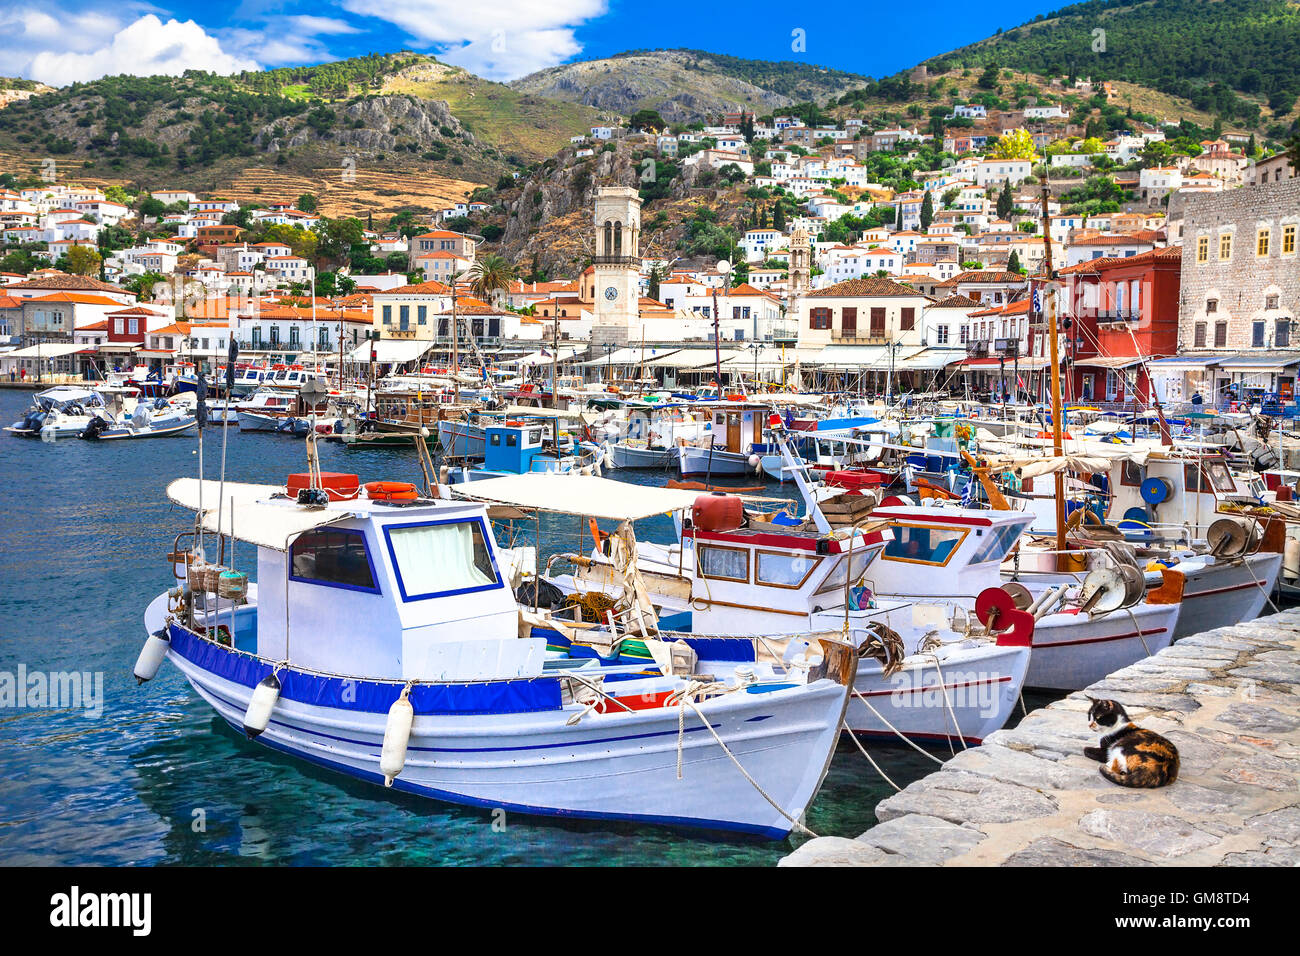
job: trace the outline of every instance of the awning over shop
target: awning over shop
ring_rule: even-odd
[[[1226,371],[1277,371],[1300,364],[1300,353],[1293,351],[1287,352],[1243,353],[1223,359],[1218,363],[1218,367]]]
[[[347,359],[353,362],[364,363],[369,362],[372,348],[375,354],[375,362],[401,364],[417,360],[433,347],[433,343],[426,340],[403,340],[381,339],[377,341],[363,343],[347,354]]]
[[[889,351],[886,346],[831,345],[823,348],[810,363],[823,367],[864,367],[872,365]]]
[[[910,355],[894,366],[901,371],[924,370],[938,370],[963,359],[966,354],[965,349],[950,349],[930,347]]]
[[[647,365],[652,364],[651,359],[663,357],[681,351],[677,348],[656,348],[624,347],[613,350],[608,355],[602,354],[604,347],[597,347],[593,354],[596,356],[581,363],[582,367],[595,367],[605,365],[637,365],[644,361]]]
[[[1116,370],[1129,368],[1144,363],[1144,357],[1122,356],[1094,356],[1094,357],[1075,359],[1075,365],[1081,367],[1092,367]]]
[[[50,343],[22,348],[12,352],[5,353],[4,358],[15,358],[52,359],[82,352],[93,353],[95,348],[78,343]]]
[[[713,365],[719,360],[724,364],[743,354],[732,349],[723,349],[717,353],[711,348],[684,349],[646,361],[647,366],[682,370],[703,369]]]
[[[502,360],[500,364],[527,367],[552,364],[553,359],[552,352],[548,349],[543,349],[526,354],[515,359]],[[560,363],[570,362],[576,357],[586,352],[586,347],[560,347],[556,352],[556,358]]]

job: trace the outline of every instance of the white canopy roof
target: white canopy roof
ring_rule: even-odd
[[[289,503],[272,503],[267,500],[276,493],[284,493],[285,488],[281,486],[226,482],[223,487],[218,481],[181,478],[170,483],[165,492],[172,502],[198,512],[201,491],[204,530],[214,533],[220,532],[259,546],[285,552],[292,537],[312,528],[342,520],[351,516],[351,512],[328,509],[310,509]],[[218,509],[219,497],[222,503],[220,529],[218,525]]]
[[[381,339],[374,342],[365,342],[347,354],[348,361],[365,363],[369,361],[372,346],[376,355],[376,361],[380,363],[406,363],[422,357],[433,345],[431,341],[417,340],[403,340]]]
[[[81,343],[44,343],[5,353],[4,358],[31,358],[50,359],[64,356],[82,351],[93,352],[95,347]]]
[[[548,365],[552,363],[552,352],[548,349],[543,349],[512,359],[501,359],[498,364],[503,365],[517,365],[523,367],[529,367],[539,365]],[[557,361],[561,363],[568,362],[586,351],[585,346],[579,347],[568,347],[562,346],[556,351]]]
[[[679,352],[680,348],[673,348],[629,346],[616,349],[612,351],[607,355],[597,353],[603,353],[603,347],[597,348],[594,353],[595,357],[581,363],[582,367],[596,367],[604,365],[638,365],[644,360],[646,364],[653,364],[652,360]]]
[[[635,485],[600,477],[562,474],[538,474],[534,473],[483,480],[452,486],[453,493],[463,498],[618,521],[636,520],[691,507],[699,492]]]

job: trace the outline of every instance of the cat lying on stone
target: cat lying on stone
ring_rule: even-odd
[[[1092,730],[1108,730],[1097,747],[1084,748],[1084,756],[1102,763],[1100,773],[1107,779],[1122,786],[1141,788],[1157,788],[1175,782],[1179,771],[1179,754],[1173,743],[1157,733],[1137,727],[1131,720],[1122,705],[1113,700],[1097,700],[1090,697],[1089,723]]]

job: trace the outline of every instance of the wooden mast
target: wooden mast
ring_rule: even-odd
[[[1052,431],[1054,455],[1059,459],[1063,456],[1063,415],[1054,273],[1050,230],[1051,224],[1049,209],[1049,176],[1045,173],[1042,183],[1041,208],[1045,256],[1044,269],[1045,278],[1043,304],[1048,320],[1051,386]],[[1066,550],[1066,535],[1064,471],[1058,468],[1054,473],[1057,567],[1059,571],[1068,569]]]

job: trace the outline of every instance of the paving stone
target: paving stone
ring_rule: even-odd
[[[1210,740],[1200,734],[1178,729],[1169,731],[1164,734],[1179,751],[1180,771],[1185,771],[1189,768],[1208,768],[1214,766],[1226,751],[1225,747]]]
[[[879,824],[860,836],[858,840],[913,862],[928,864],[938,864],[969,851],[986,837],[982,832],[972,827],[960,826],[936,817],[920,814],[908,814]]]
[[[1285,733],[1300,727],[1300,714],[1293,713],[1287,714],[1266,705],[1254,703],[1241,703],[1232,705],[1217,718],[1218,722],[1252,733]]]
[[[1177,817],[1166,814],[1129,810],[1096,809],[1086,814],[1079,820],[1080,830],[1093,836],[1111,841],[1132,849],[1169,859],[1216,844],[1219,838]]]
[[[1240,867],[1300,867],[1300,848],[1286,847],[1269,847],[1264,849],[1239,852],[1228,854],[1223,857],[1221,865]]]
[[[782,867],[815,866],[863,866],[898,865],[902,860],[875,847],[857,840],[833,836],[826,836],[809,840],[777,863]]]
[[[1057,803],[1051,796],[1025,787],[1005,783],[975,774],[956,770],[939,772],[912,784],[904,790],[885,799],[876,808],[877,818],[883,822],[910,813],[926,814],[960,824],[1004,823],[1051,815],[1057,811]]]
[[[1294,791],[1298,789],[1297,778],[1293,775],[1279,772],[1255,770],[1246,768],[1234,768],[1224,772],[1221,776],[1228,781],[1261,787],[1272,791],[1281,792]]]
[[[1217,789],[1183,781],[1178,781],[1167,789],[1167,797],[1172,804],[1179,809],[1202,815],[1236,812],[1242,802],[1240,794],[1232,788]]]
[[[946,766],[956,770],[964,771],[1031,788],[1072,789],[1091,789],[1097,786],[1099,775],[1084,768],[1043,760],[1031,754],[997,745],[987,744],[963,752],[947,762]]]
[[[1238,677],[1244,677],[1260,681],[1281,684],[1300,684],[1300,664],[1283,664],[1263,662],[1255,662],[1243,666],[1231,669],[1229,673]]]
[[[1003,865],[1032,867],[1119,866],[1133,866],[1144,867],[1156,865],[1150,861],[1114,850],[1095,848],[1078,847],[1058,839],[1049,837],[1035,840],[1022,849],[1012,854],[1005,860]]]
[[[1273,839],[1280,840],[1292,845],[1300,845],[1300,807],[1290,806],[1253,816],[1245,821],[1245,827]]]

